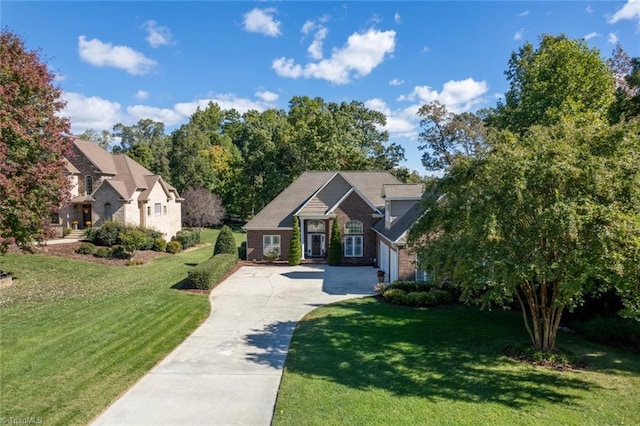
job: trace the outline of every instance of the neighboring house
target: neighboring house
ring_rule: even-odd
[[[300,222],[302,259],[321,259],[326,257],[334,218],[339,219],[342,242],[342,265],[374,265],[385,271],[387,280],[420,278],[421,274],[416,271],[416,257],[414,252],[406,247],[407,232],[419,215],[423,185],[403,184],[388,172],[325,171],[304,173],[245,225],[247,233],[247,260],[262,260],[267,252],[274,250],[278,252],[280,259],[287,259],[291,239],[294,216]]]
[[[62,207],[58,213],[52,216],[52,224],[61,235],[64,227],[76,227],[80,229],[90,226],[100,226],[107,220],[113,220],[126,224],[154,229],[163,233],[166,239],[173,237],[181,228],[181,199],[175,188],[165,182],[162,177],[151,172],[125,154],[111,154],[92,142],[75,139],[72,148],[72,153],[67,159],[67,170],[72,186],[70,203]]]

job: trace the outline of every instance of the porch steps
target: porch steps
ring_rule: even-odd
[[[84,230],[72,230],[69,234],[64,237],[66,239],[77,239],[75,240],[84,239],[85,236],[84,231]]]

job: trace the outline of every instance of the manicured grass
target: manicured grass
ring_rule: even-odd
[[[206,296],[181,292],[171,288],[186,278],[188,269],[211,256],[213,248],[210,244],[202,248],[159,258],[148,265],[125,267],[108,266],[41,255],[9,254],[0,259],[0,269],[13,273],[17,280],[14,286],[0,291],[0,418],[40,417],[45,424],[82,424],[91,420],[189,335],[208,315],[210,306]],[[203,241],[213,243],[218,231],[203,230]]]
[[[488,312],[466,307],[441,307],[417,310],[391,305],[368,298],[343,302],[316,310],[299,323],[293,337],[275,409],[273,425],[369,425],[422,424],[445,425],[485,424],[500,425],[587,425],[640,423],[640,359],[637,355],[590,343],[573,334],[561,333],[559,346],[587,358],[590,368],[578,371],[557,371],[512,361],[500,353],[506,344],[527,342],[527,337],[518,312]]]

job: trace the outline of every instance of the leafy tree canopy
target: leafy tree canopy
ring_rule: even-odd
[[[36,51],[29,51],[19,37],[7,30],[0,30],[0,37],[0,156],[0,253],[4,253],[12,242],[26,248],[34,241],[43,241],[47,236],[45,221],[69,196],[69,183],[65,170],[64,156],[68,154],[71,144],[69,120],[59,116],[65,104],[61,97],[60,89],[53,86],[54,76]]]

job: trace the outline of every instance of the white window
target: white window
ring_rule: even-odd
[[[154,214],[155,216],[159,216],[161,215],[161,211],[162,207],[161,208],[161,203],[155,203],[154,206]]]
[[[263,254],[266,254],[275,251],[280,255],[281,254],[280,247],[280,235],[263,235]]]
[[[92,176],[86,176],[85,181],[85,195],[90,195],[93,191],[93,180]]]
[[[344,257],[363,257],[363,236],[354,234],[363,234],[363,223],[359,221],[355,220],[351,220],[346,223],[345,228],[345,232]]]
[[[307,222],[307,231],[310,232],[315,232],[317,233],[321,232],[325,232],[325,222],[321,220],[311,220]]]
[[[363,237],[360,235],[347,235],[345,238],[345,244],[344,257],[363,257]]]
[[[359,221],[355,220],[350,220],[352,221],[347,222],[345,226],[345,233],[348,234],[363,234],[363,223]]]

